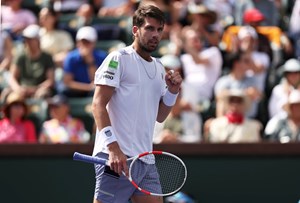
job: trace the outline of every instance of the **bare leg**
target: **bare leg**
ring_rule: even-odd
[[[94,199],[93,203],[100,203],[102,202],[96,199]]]
[[[133,203],[163,203],[163,198],[161,197],[156,196],[144,195],[136,195],[131,198],[131,199]]]

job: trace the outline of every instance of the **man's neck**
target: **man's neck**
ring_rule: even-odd
[[[133,45],[132,45],[134,50],[144,59],[147,61],[152,61],[152,59],[150,53],[142,50],[138,45],[137,43],[133,43]]]

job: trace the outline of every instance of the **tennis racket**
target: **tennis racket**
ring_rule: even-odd
[[[187,176],[187,169],[184,163],[180,158],[173,154],[167,152],[159,151],[152,151],[150,152],[146,152],[128,159],[127,160],[129,164],[129,174],[128,179],[132,184],[136,188],[140,191],[148,195],[159,196],[168,196],[176,193],[182,188],[185,183]],[[143,181],[139,181],[138,172],[141,163],[151,167],[155,167],[157,171],[159,176],[159,180],[161,188],[149,188],[149,185],[143,185]],[[84,162],[104,165],[108,165],[108,160],[96,157],[75,152],[73,158],[75,160]]]

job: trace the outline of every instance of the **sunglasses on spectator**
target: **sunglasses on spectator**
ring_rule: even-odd
[[[229,97],[229,103],[241,104],[244,103],[244,99],[239,97]]]

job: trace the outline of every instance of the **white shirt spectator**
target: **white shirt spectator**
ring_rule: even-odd
[[[209,100],[212,98],[214,86],[221,73],[222,63],[222,57],[220,51],[215,47],[211,47],[198,53],[201,58],[209,59],[209,65],[201,64],[196,64],[193,58],[190,54],[183,54],[181,57],[181,61],[182,61],[185,79],[184,80],[185,85],[189,91],[196,91],[192,94],[195,98],[196,102],[200,102],[202,100]],[[183,86],[183,96],[185,89]]]

